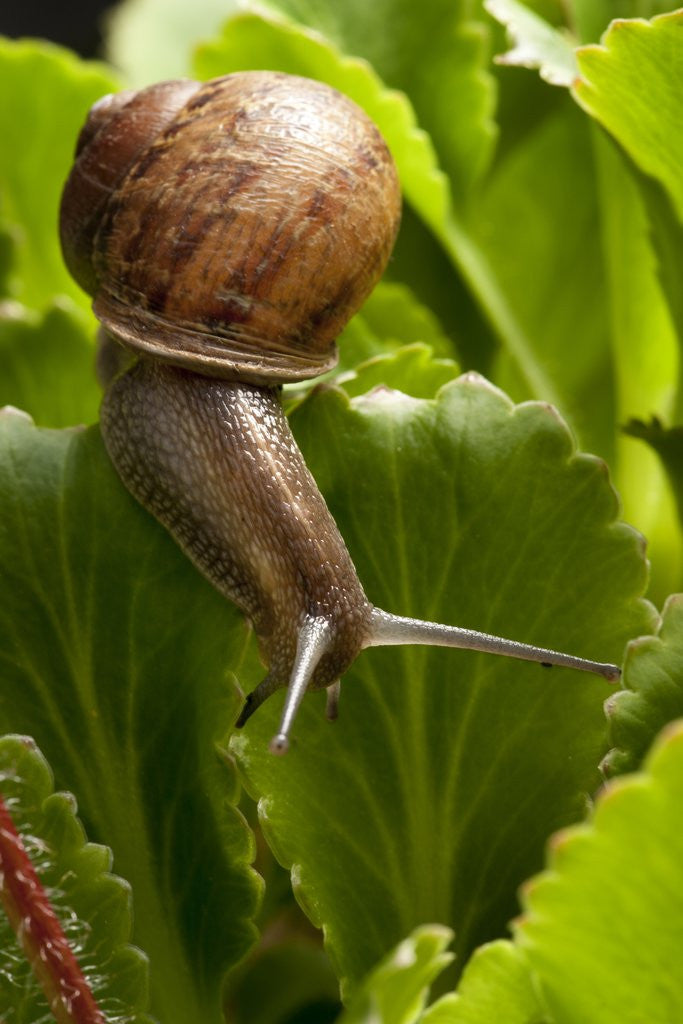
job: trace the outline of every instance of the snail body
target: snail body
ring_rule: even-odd
[[[354,103],[322,83],[271,72],[246,72],[199,83],[180,80],[106,98],[94,106],[78,140],[75,166],[64,188],[60,225],[63,253],[74,278],[92,295],[105,352],[101,429],[107,450],[125,486],[164,525],[207,578],[242,609],[254,627],[269,672],[247,700],[237,726],[276,688],[289,687],[281,727],[270,748],[284,752],[296,710],[307,689],[328,688],[328,715],[335,717],[340,677],[364,646],[401,643],[424,643],[470,647],[615,675],[617,668],[468,631],[395,616],[373,607],[366,597],[343,540],[292,437],[279,402],[280,385],[318,375],[336,364],[336,338],[379,279],[389,258],[400,219],[400,188],[391,156],[376,127]]]
[[[287,684],[295,656],[299,627],[308,618],[335,622],[334,637],[311,678],[310,686],[317,689],[335,682],[358,654],[370,630],[371,610],[339,532],[293,438],[275,389],[206,377],[168,364],[142,359],[110,385],[102,407],[101,426],[110,456],[131,491],[166,527],[217,588],[239,606],[254,626],[269,673],[268,690]]]

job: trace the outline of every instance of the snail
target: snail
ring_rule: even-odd
[[[100,372],[105,384],[100,426],[106,449],[125,486],[168,530],[201,572],[248,617],[255,631],[268,674],[246,700],[236,725],[241,728],[259,705],[278,688],[288,687],[280,727],[270,745],[274,754],[286,751],[295,714],[306,691],[327,688],[327,717],[336,718],[340,678],[362,649],[377,645],[426,644],[470,648],[617,677],[616,667],[464,629],[406,618],[375,608],[366,596],[341,535],[292,437],[280,404],[280,385],[320,375],[336,363],[336,338],[379,279],[390,257],[400,218],[400,188],[391,155],[377,128],[352,101],[323,83],[278,73],[245,71],[201,83],[181,80],[105,97],[94,105],[78,139],[74,166],[64,188],[59,232],[66,264],[77,282],[92,296],[101,336]]]

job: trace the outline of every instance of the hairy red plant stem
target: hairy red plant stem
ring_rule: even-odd
[[[46,996],[52,1013],[59,1024],[106,1024],[105,1018],[96,1003],[94,998],[13,822],[4,800],[0,794],[0,900],[34,973],[38,979]]]

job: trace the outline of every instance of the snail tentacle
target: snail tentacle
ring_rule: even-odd
[[[394,615],[374,607],[371,614],[371,628],[363,646],[425,645],[474,650],[535,662],[547,667],[560,666],[597,674],[611,681],[619,680],[621,672],[616,665],[598,662],[477,631],[413,618]]]
[[[315,671],[323,655],[330,650],[332,639],[332,632],[328,621],[324,617],[306,618],[299,632],[295,659],[288,687],[279,730],[270,742],[270,751],[275,754],[285,754],[289,748],[289,735],[296,713],[311,682]]]

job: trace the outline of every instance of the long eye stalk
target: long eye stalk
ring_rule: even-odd
[[[535,662],[546,667],[559,666],[597,674],[612,682],[620,679],[620,669],[614,664],[598,662],[468,629],[390,614],[374,607],[371,614],[371,628],[363,646],[425,645],[475,650]],[[300,630],[296,657],[288,687],[279,730],[270,743],[270,751],[275,754],[285,754],[289,748],[289,737],[294,718],[321,658],[331,647],[334,639],[327,620],[320,618],[308,618]],[[241,727],[273,689],[267,678],[248,698],[236,726]],[[335,718],[339,689],[339,680],[328,689],[328,717]]]

